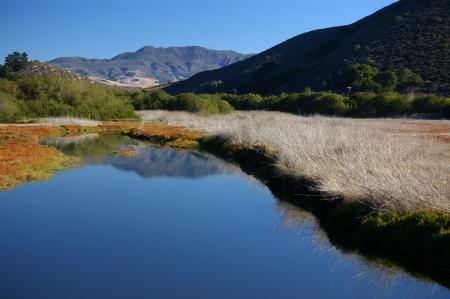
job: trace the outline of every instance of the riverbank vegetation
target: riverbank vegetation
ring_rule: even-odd
[[[0,191],[14,187],[23,182],[29,181],[46,179],[52,175],[55,171],[71,166],[77,165],[80,161],[76,158],[65,155],[56,149],[39,143],[39,138],[43,137],[58,136],[65,130],[59,127],[43,126],[2,126],[0,129]]]
[[[184,111],[208,114],[230,113],[235,109],[228,102],[217,95],[205,94],[184,93],[173,96],[161,90],[151,92],[145,91],[137,92],[132,95],[132,104],[136,110],[149,110],[160,109],[176,111]]]
[[[157,111],[139,112],[143,119],[149,121],[158,121],[202,131],[211,136],[218,136],[229,139],[235,143],[252,147],[264,145],[277,153],[277,167],[281,172],[300,177],[304,177],[316,182],[316,189],[338,197],[356,201],[374,211],[407,211],[425,209],[436,209],[450,213],[450,142],[450,123],[445,121],[364,120],[320,117],[301,117],[290,114],[270,112],[242,112],[225,115],[204,117],[189,113]]]
[[[241,110],[262,110],[288,112],[303,115],[321,115],[371,118],[376,117],[382,117],[417,116],[437,118],[450,118],[450,98],[431,94],[401,94],[395,91],[359,91],[345,95],[329,92],[315,92],[307,89],[303,92],[270,96],[263,96],[251,93],[240,95],[223,93],[212,95],[199,95],[191,93],[172,96],[160,90],[156,91],[143,91],[132,95],[132,103],[136,110],[173,110],[195,112],[203,112],[207,114],[228,113],[234,109]],[[207,105],[214,105],[219,108],[211,108]]]

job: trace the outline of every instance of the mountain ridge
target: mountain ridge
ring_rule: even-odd
[[[137,81],[136,86],[139,86],[139,80],[152,79],[158,83],[162,84],[187,78],[201,71],[219,68],[247,58],[252,54],[243,54],[229,50],[213,50],[198,46],[174,47],[161,47],[145,46],[134,52],[125,52],[117,55],[109,59],[88,58],[76,56],[72,57],[60,57],[49,61],[48,63],[68,69],[79,74],[91,77],[114,81],[121,83],[127,83]]]
[[[408,68],[419,74],[427,82],[427,91],[450,92],[450,40],[450,26],[449,22],[450,0],[400,0],[352,24],[315,30],[298,35],[244,61],[217,70],[202,72],[189,79],[165,88],[172,93],[191,91],[198,92],[256,92],[264,94],[275,94],[283,92],[296,92],[308,87],[318,90],[344,91],[348,85],[346,75],[349,65],[357,63],[370,63],[381,69]]]

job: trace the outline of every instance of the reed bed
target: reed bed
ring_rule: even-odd
[[[277,166],[280,171],[293,176],[304,177],[314,180],[317,184],[316,188],[331,195],[349,200],[355,200],[375,211],[411,211],[427,209],[433,209],[450,212],[450,143],[444,141],[450,136],[450,121],[432,121],[383,119],[371,120],[338,118],[317,116],[308,117],[276,112],[237,112],[225,115],[205,116],[190,113],[161,111],[139,111],[142,121],[156,121],[172,125],[181,125],[188,128],[202,131],[212,136],[221,136],[234,142],[249,146],[263,145],[277,152],[278,157]]]

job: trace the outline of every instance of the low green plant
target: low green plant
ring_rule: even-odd
[[[0,91],[0,122],[13,122],[17,120],[19,115],[19,108],[17,104],[17,100],[12,96],[3,92]]]

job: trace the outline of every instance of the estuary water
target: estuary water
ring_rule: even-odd
[[[48,299],[127,298],[394,298],[450,298],[450,291],[438,284],[413,277],[399,269],[369,260],[356,254],[345,254],[331,244],[312,215],[286,202],[275,198],[267,187],[235,166],[208,154],[161,148],[117,136],[86,135],[82,137],[55,138],[43,141],[54,146],[66,153],[82,158],[86,163],[82,166],[59,172],[46,181],[28,183],[0,194],[0,298]]]

